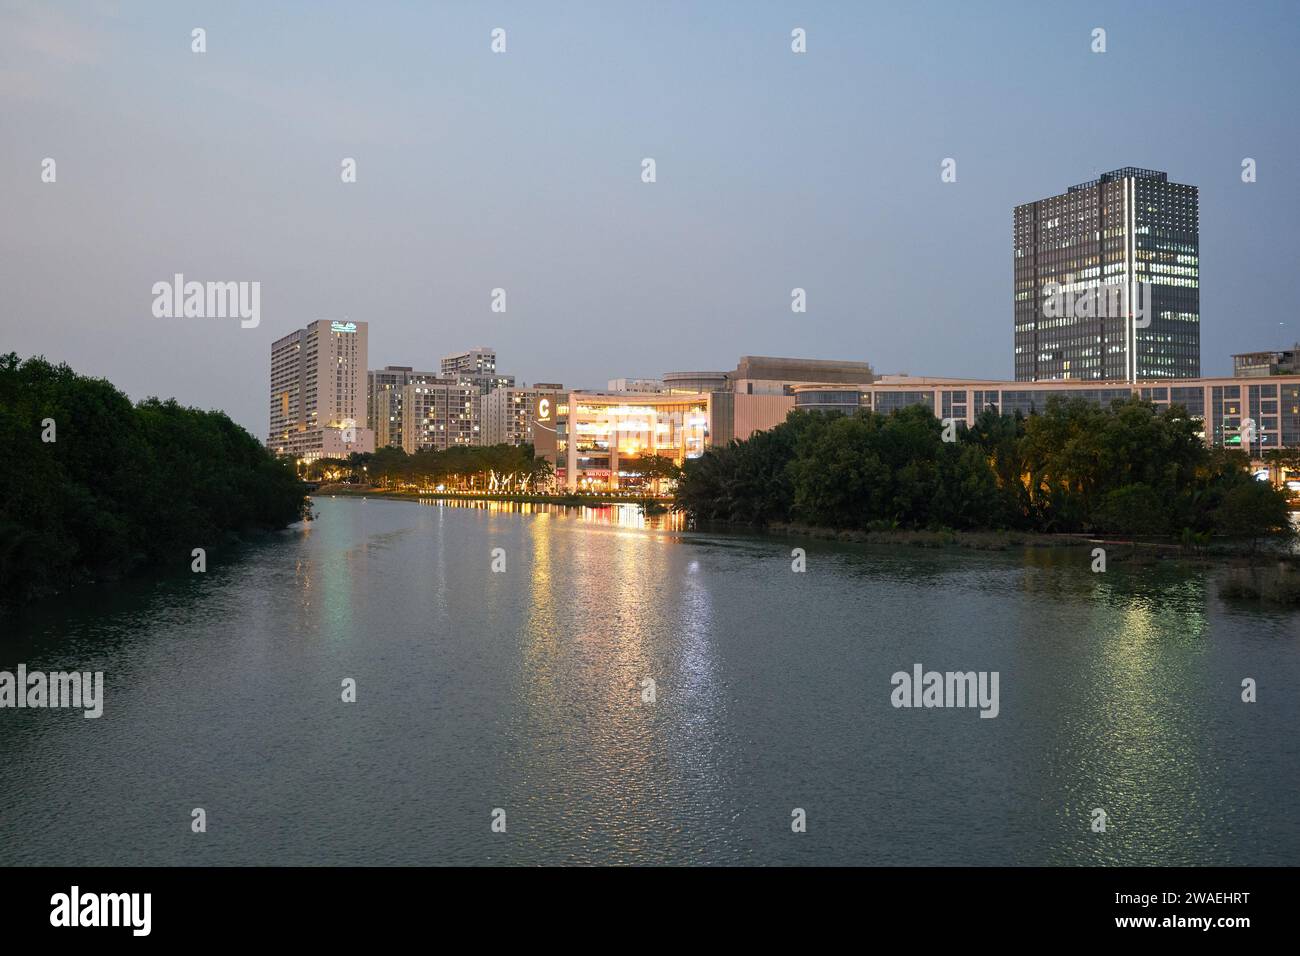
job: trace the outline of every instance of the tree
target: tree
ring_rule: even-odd
[[[368,467],[371,480],[379,483],[381,487],[387,487],[412,480],[411,459],[401,447],[393,446],[385,446],[376,450],[371,457]]]
[[[351,479],[358,481],[365,481],[368,476],[368,465],[373,457],[373,453],[351,452],[346,459],[346,466]]]
[[[1168,515],[1162,499],[1149,485],[1136,483],[1111,490],[1105,494],[1100,504],[1092,513],[1092,524],[1096,530],[1131,535],[1157,535],[1168,531]]]
[[[673,460],[665,456],[654,454],[640,457],[632,466],[644,480],[651,481],[651,494],[660,495],[663,482],[676,480],[681,475],[681,469],[675,464]]]
[[[120,577],[148,565],[187,563],[193,548],[210,546],[228,533],[283,527],[305,515],[306,495],[291,463],[274,457],[262,444],[220,412],[182,407],[173,400],[146,399],[135,405],[107,381],[79,376],[66,365],[53,366],[41,357],[21,361],[12,353],[0,357],[0,440],[23,468],[10,471],[0,503],[0,602],[18,603],[59,592],[81,581]],[[47,420],[54,423],[54,441],[41,440]]]
[[[1290,518],[1285,497],[1267,482],[1252,480],[1240,484],[1226,493],[1215,517],[1217,529],[1224,535],[1248,538],[1251,543],[1251,552],[1255,552],[1261,539],[1270,535],[1289,535],[1291,531]]]
[[[535,492],[539,489],[549,489],[555,474],[555,470],[551,462],[546,457],[533,454],[529,466],[528,477]]]
[[[1042,413],[1011,417],[987,407],[955,440],[944,441],[943,428],[929,408],[918,404],[884,415],[863,409],[851,415],[795,411],[784,423],[685,463],[674,506],[699,518],[756,524],[795,520],[832,528],[892,527],[978,529],[1029,528],[1055,533],[1095,529],[1130,534],[1162,534],[1175,527],[1202,536],[1218,525],[1216,513],[1235,492],[1238,510],[1249,493],[1266,505],[1263,494],[1236,490],[1255,483],[1248,472],[1249,459],[1242,451],[1204,447],[1195,424],[1181,407],[1163,408],[1136,399],[1114,402],[1109,409],[1082,399],[1065,401],[1053,396]]]
[[[1019,412],[1014,416],[1000,415],[995,407],[987,406],[976,416],[973,426],[964,433],[964,440],[978,449],[990,466],[1000,493],[1005,521],[1008,526],[1025,527],[1032,525],[1036,516],[1026,479],[1029,469],[1025,459],[1024,435],[1025,431],[1025,419]]]

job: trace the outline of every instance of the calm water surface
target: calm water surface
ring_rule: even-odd
[[[476,864],[480,863],[961,864],[1292,864],[1300,862],[1300,615],[1223,603],[1212,572],[1156,566],[1090,573],[1087,551],[976,552],[878,548],[650,528],[632,507],[572,512],[318,498],[316,520],[239,551],[209,552],[209,573],[84,593],[4,625],[0,669],[105,670],[105,716],[87,721],[77,711],[0,710],[0,864]],[[1000,716],[981,720],[975,710],[894,710],[889,677],[919,662],[928,669],[1000,671]],[[791,573],[791,547],[807,548],[808,573]],[[1243,677],[1259,681],[1259,703],[1240,702]],[[190,810],[206,809],[208,833],[190,833]],[[1106,834],[1089,831],[1093,807],[1110,814]],[[807,810],[808,833],[791,833],[793,807]],[[356,679],[358,702],[341,702],[340,682]],[[507,833],[491,833],[491,811],[506,809]],[[656,680],[657,703],[641,703],[643,678]],[[507,572],[491,573],[492,548],[505,549]]]

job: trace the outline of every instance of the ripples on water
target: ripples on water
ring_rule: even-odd
[[[635,505],[567,511],[550,506],[317,499],[318,519],[243,550],[209,554],[209,573],[89,591],[26,616],[0,645],[0,668],[104,670],[108,698],[100,721],[58,711],[0,711],[0,863],[598,863],[1135,864],[1295,863],[1300,857],[1297,817],[1298,615],[1223,604],[1210,571],[1161,565],[1090,573],[1087,550],[937,551],[682,532],[678,515],[644,517]],[[889,676],[918,662],[927,669],[1000,671],[1000,717],[980,720],[975,710],[894,710]],[[1259,704],[1240,703],[1241,679],[1259,680]],[[207,810],[209,833],[190,834],[190,810]],[[807,549],[808,573],[791,573],[791,547]],[[357,704],[340,702],[342,678],[357,680]],[[1110,815],[1105,835],[1088,829],[1094,807]],[[791,833],[792,808],[807,810],[808,833]],[[506,809],[507,833],[490,833],[490,812]],[[492,548],[505,550],[506,573],[491,573]],[[641,703],[644,678],[656,681],[657,703]]]

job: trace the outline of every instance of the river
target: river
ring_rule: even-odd
[[[318,498],[316,519],[248,546],[209,553],[207,572],[84,590],[4,624],[0,669],[104,671],[104,716],[89,720],[74,710],[0,709],[0,864],[1294,864],[1300,861],[1300,614],[1224,603],[1216,593],[1216,569],[1124,565],[1093,574],[1086,549],[991,552],[871,546],[680,530],[670,518],[642,518],[634,506],[579,510]],[[973,708],[894,708],[891,674],[924,670],[998,672],[998,716],[988,720]],[[1258,702],[1242,702],[1242,679],[1258,681]],[[806,549],[806,572],[791,571],[794,547]],[[203,809],[207,832],[192,832],[193,809]],[[356,702],[342,701],[344,679],[355,681]],[[1093,832],[1096,809],[1106,811],[1106,831]],[[807,832],[791,829],[802,809]]]

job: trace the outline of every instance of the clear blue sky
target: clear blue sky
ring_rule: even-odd
[[[1298,339],[1300,8],[1294,3],[881,3],[698,3],[0,3],[0,348],[67,361],[80,371],[108,377],[137,399],[152,393],[226,411],[264,438],[270,342],[317,317],[370,321],[370,364],[434,365],[441,355],[480,343],[497,347],[500,368],[523,379],[602,387],[607,378],[732,366],[741,353],[869,360],[879,371],[1008,378],[1012,374],[1011,208],[1125,164],[1157,168],[1201,189],[1202,371],[1227,374],[1231,351],[1283,346]],[[242,330],[234,320],[153,318],[151,285],[180,271],[192,279],[261,281],[261,326]],[[808,314],[790,313],[793,286],[808,289]],[[507,288],[508,313],[489,312],[491,288]],[[790,53],[790,30],[807,29],[808,54]],[[358,183],[339,182],[343,157],[358,159]],[[190,53],[190,30],[205,27],[209,52]],[[1242,157],[1258,160],[1258,183],[1240,182]],[[507,29],[507,54],[489,51],[492,28]],[[956,158],[958,182],[940,183],[939,162]],[[40,182],[41,160],[56,158],[58,183]],[[658,183],[642,184],[640,161],[656,158]],[[1107,29],[1107,53],[1090,52],[1092,28]]]

